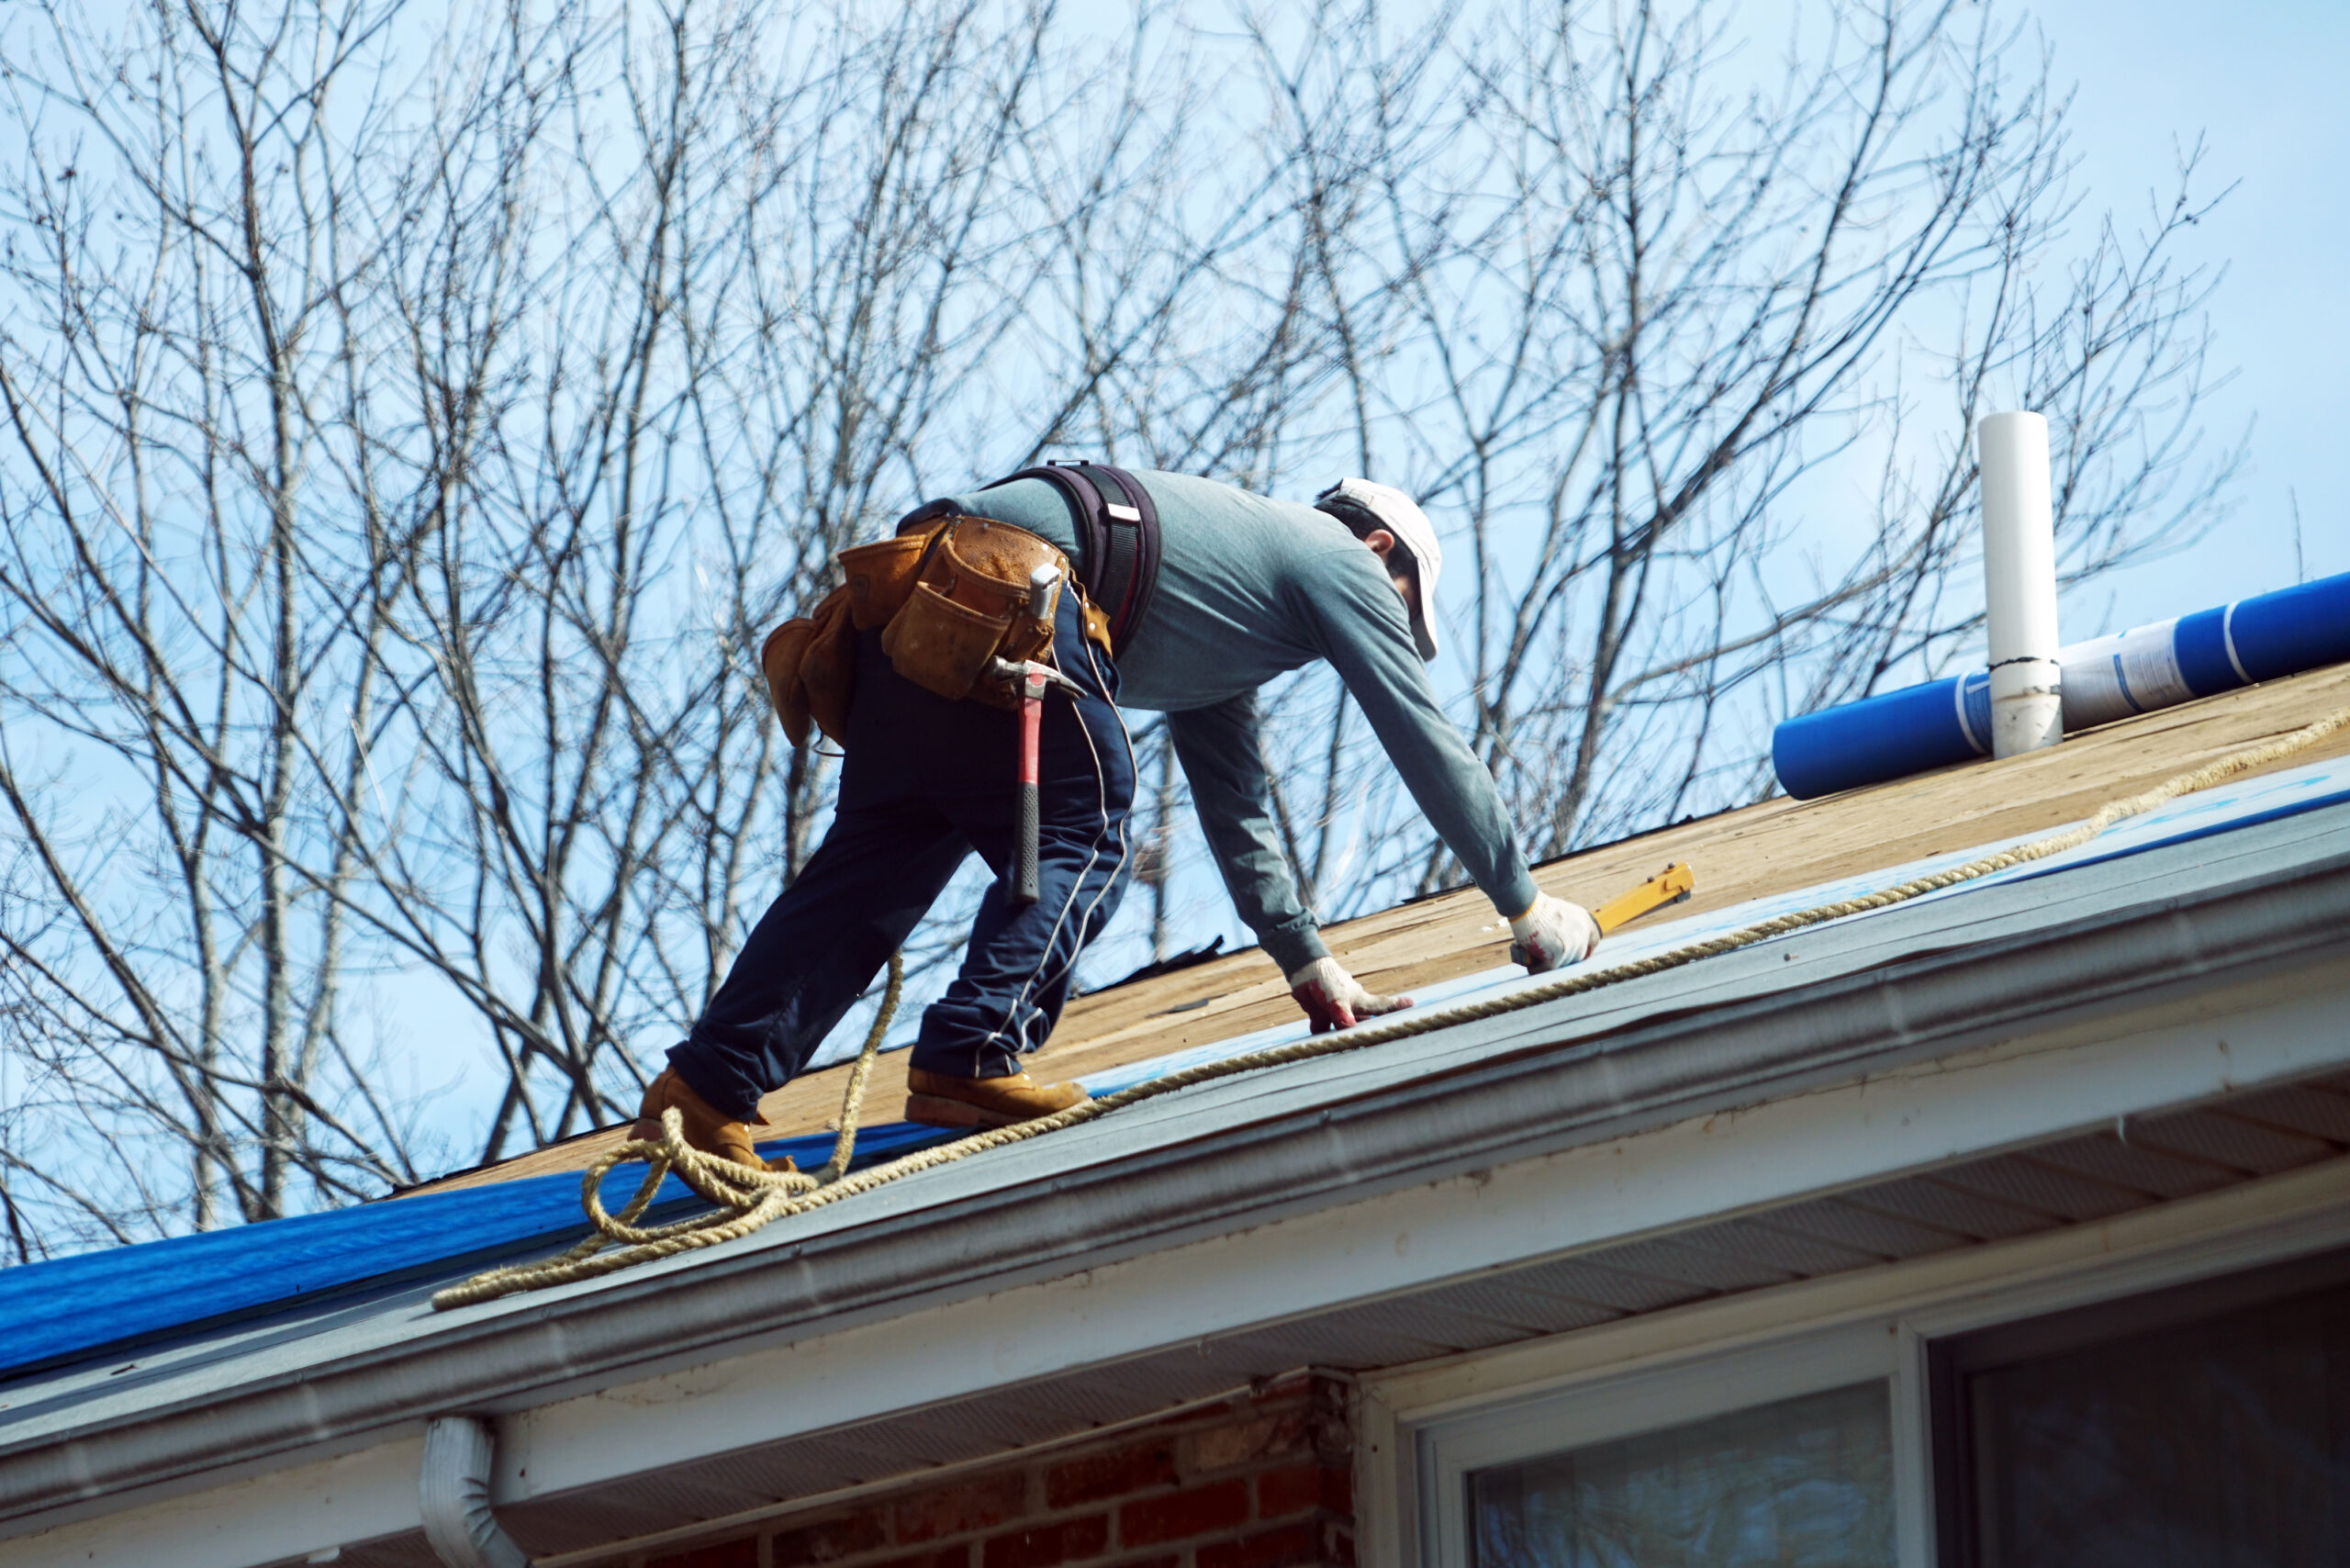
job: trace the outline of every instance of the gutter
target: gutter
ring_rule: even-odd
[[[817,1215],[807,1224],[675,1264],[433,1318],[399,1343],[271,1372],[239,1390],[196,1389],[161,1405],[126,1401],[76,1427],[29,1434],[0,1450],[0,1518],[19,1517],[209,1469],[375,1434],[448,1408],[519,1409],[609,1380],[882,1319],[1216,1234],[1780,1095],[2071,1019],[2087,1020],[2262,968],[2310,962],[2350,942],[2350,807],[2336,807],[2075,870],[1918,903],[1614,989],[1341,1058],[1343,1070],[1259,1073],[997,1155],[950,1178],[941,1171]]]

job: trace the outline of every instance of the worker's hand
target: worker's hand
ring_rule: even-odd
[[[1527,912],[1510,921],[1513,936],[1509,958],[1538,974],[1575,963],[1589,956],[1600,940],[1600,932],[1589,912],[1581,906],[1548,894],[1540,894]]]
[[[1371,992],[1333,958],[1325,955],[1286,977],[1293,997],[1312,1021],[1315,1035],[1351,1026],[1360,1020],[1410,1007],[1414,1003],[1409,996],[1388,997]]]

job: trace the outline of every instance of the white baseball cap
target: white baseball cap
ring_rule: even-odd
[[[1345,521],[1349,511],[1392,532],[1414,564],[1419,592],[1409,618],[1418,653],[1424,661],[1434,660],[1438,649],[1432,619],[1442,561],[1441,548],[1430,520],[1408,495],[1394,487],[1360,477],[1346,477],[1318,494],[1315,505]]]

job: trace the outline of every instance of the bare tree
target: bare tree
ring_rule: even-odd
[[[1376,408],[1356,419],[1362,451],[1424,497],[1466,555],[1456,616],[1474,733],[1537,854],[1550,854],[1769,791],[1768,724],[1947,660],[1980,625],[1972,577],[1974,418],[2000,405],[2045,409],[2058,433],[2058,529],[2068,573],[2076,581],[2177,542],[2211,521],[2237,454],[2191,467],[2206,344],[2198,310],[2212,280],[2171,264],[2175,237],[2206,211],[2184,194],[2143,233],[2124,238],[2109,220],[2078,255],[2063,106],[2005,20],[1979,7],[1887,3],[1818,7],[1775,72],[1747,65],[1729,14],[1706,6],[1525,6],[1460,43],[1457,120],[1434,129],[1448,151],[1429,157],[1419,136],[1383,142],[1365,174],[1387,209],[1376,251],[1336,259],[1328,298],[1360,300],[1385,361],[1352,373]],[[1334,744],[1342,701],[1291,738],[1291,790],[1317,779],[1323,818],[1307,873],[1326,885],[1326,823],[1368,780],[1361,754]],[[1340,907],[1459,879],[1440,843],[1399,826],[1391,789],[1363,837],[1403,848],[1378,876],[1356,872]]]
[[[7,622],[0,791],[30,887],[3,931],[18,1034],[60,1100],[149,1149],[100,1135],[39,1164],[10,1162],[62,1192],[62,1170],[79,1170],[73,1211],[208,1224],[285,1213],[297,1178],[331,1202],[412,1174],[405,1136],[342,1028],[343,907],[361,859],[360,821],[320,804],[348,796],[362,760],[354,737],[379,693],[366,644],[382,633],[370,562],[345,554],[332,470],[354,453],[353,432],[321,420],[318,397],[350,351],[332,304],[366,264],[336,217],[384,124],[360,67],[390,12],[357,4],[256,18],[161,7],[120,43],[59,8],[14,29],[6,88],[28,151],[8,191],[9,328],[0,342],[0,398],[12,454],[0,491],[0,609]]]
[[[1971,420],[1996,399],[2052,414],[2067,571],[2085,579],[2206,519],[2228,459],[2194,466],[2202,279],[2168,262],[2187,198],[2137,234],[2083,218],[2043,63],[1974,6],[1822,2],[1770,71],[1739,51],[1735,14],[1696,6],[1444,7],[1400,29],[1365,0],[1223,17],[1145,5],[1113,40],[1069,31],[1045,3],[677,0],[431,11],[394,0],[152,1],[112,32],[62,0],[6,23],[0,81],[24,151],[0,175],[0,1215],[13,1256],[293,1213],[616,1120],[816,840],[831,803],[830,757],[776,733],[755,668],[759,637],[829,586],[832,556],[920,501],[1056,452],[1091,453],[1300,496],[1350,470],[1411,486],[1455,550],[1446,680],[1538,853],[1754,796],[1770,720],[1956,657],[1970,632]],[[1335,916],[1454,877],[1326,672],[1266,693],[1279,814],[1304,885]],[[1160,731],[1136,725],[1147,892],[1092,969],[1171,957],[1197,908],[1225,919]],[[476,1027],[495,1099],[436,1133],[398,1022],[425,998]],[[968,884],[914,941],[917,995],[955,960]]]

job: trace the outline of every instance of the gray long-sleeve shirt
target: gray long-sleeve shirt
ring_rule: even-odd
[[[1532,904],[1538,891],[1490,776],[1440,708],[1415,646],[1404,606],[1377,557],[1336,520],[1305,505],[1265,498],[1193,476],[1141,472],[1161,519],[1162,564],[1149,616],[1119,662],[1122,706],[1169,712],[1171,735],[1210,846],[1239,913],[1285,974],[1326,953],[1313,913],[1301,902],[1272,814],[1255,692],[1266,681],[1319,658],[1329,661],[1367,718],[1425,815],[1498,909],[1514,916]],[[1064,500],[1049,483],[1030,479],[953,498],[959,510],[1023,527],[1074,553],[1076,529]]]

